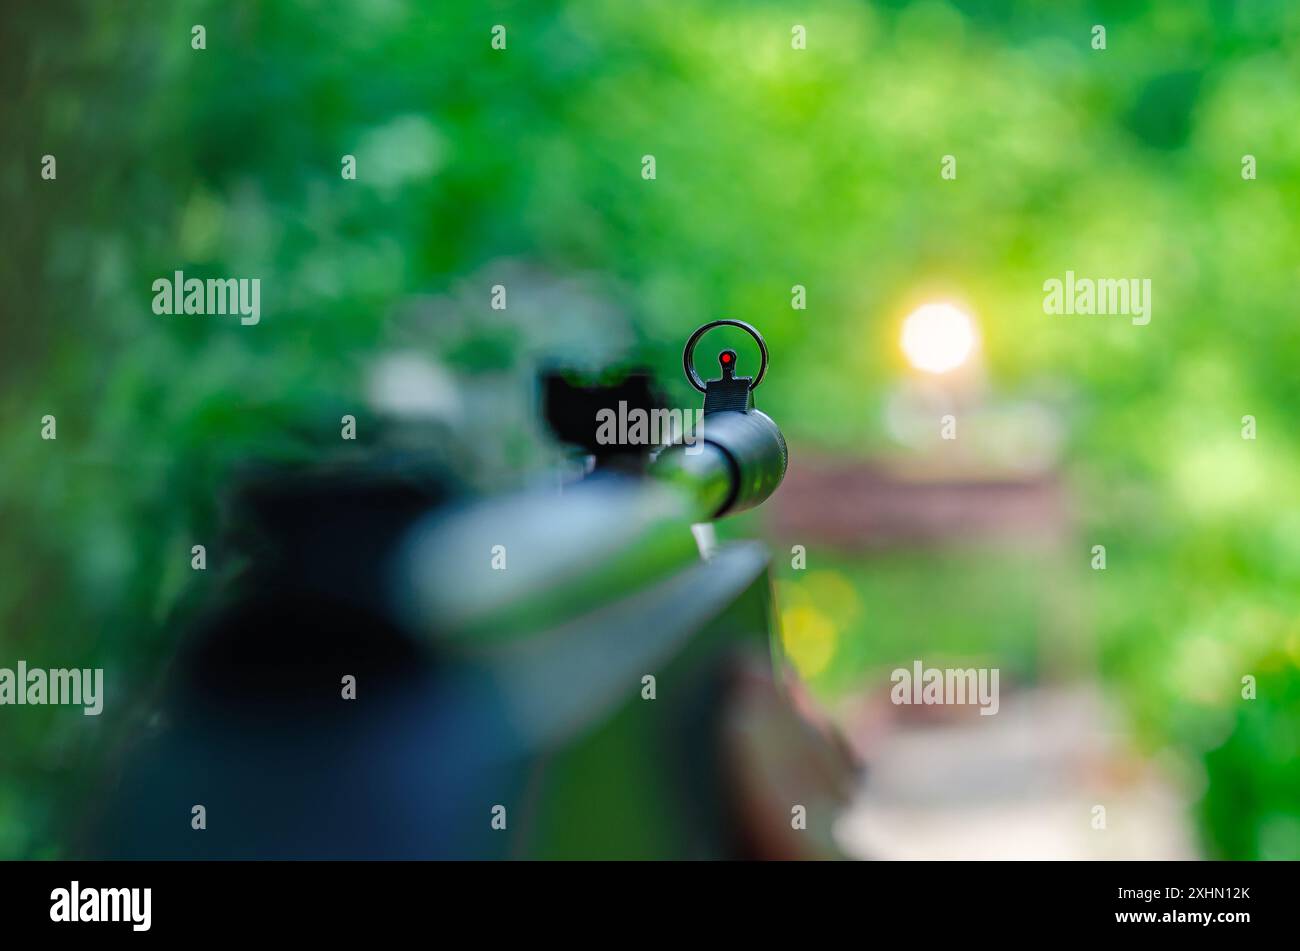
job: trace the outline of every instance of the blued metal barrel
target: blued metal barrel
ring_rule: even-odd
[[[651,473],[685,489],[696,502],[699,519],[716,518],[750,509],[765,501],[782,482],[787,466],[787,448],[781,431],[770,417],[758,410],[744,412],[719,412],[706,415],[694,445],[677,444],[663,451],[652,467]]]

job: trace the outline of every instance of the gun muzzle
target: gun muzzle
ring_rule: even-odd
[[[651,474],[674,484],[692,499],[699,520],[713,519],[747,510],[764,502],[782,482],[787,466],[787,447],[780,429],[770,417],[755,408],[744,411],[725,411],[706,414],[694,445],[676,444],[664,450],[651,467]]]

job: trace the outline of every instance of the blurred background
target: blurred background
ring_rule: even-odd
[[[544,480],[558,458],[536,415],[536,370],[551,360],[652,367],[679,407],[698,405],[679,368],[682,340],[705,319],[736,316],[760,327],[773,355],[756,403],[780,421],[792,451],[788,480],[770,505],[720,526],[723,536],[763,535],[774,552],[785,648],[870,767],[860,797],[838,831],[845,850],[874,857],[1300,857],[1300,334],[1293,305],[1300,268],[1300,6],[1257,2],[823,2],[798,10],[761,0],[657,3],[103,3],[54,1],[6,8],[0,39],[4,253],[0,257],[0,664],[106,667],[106,715],[90,719],[55,707],[0,712],[0,858],[65,856],[69,818],[95,796],[100,754],[165,670],[195,592],[190,546],[217,537],[222,495],[241,461],[337,453],[340,415],[355,414],[361,442],[382,416],[474,427],[465,468],[483,490]],[[891,706],[889,673],[923,664],[1001,669],[1001,712]],[[189,276],[261,278],[261,323],[153,314],[151,282],[180,268]],[[1043,281],[1076,275],[1152,280],[1152,322],[1043,314]],[[42,415],[57,416],[58,441],[39,439]],[[209,540],[210,574],[233,570]],[[57,157],[57,180],[40,179],[44,154]],[[1241,177],[1245,154],[1257,157],[1258,179]],[[206,50],[191,48],[192,25],[205,26]],[[1107,27],[1106,50],[1092,49],[1094,24]],[[356,180],[341,177],[343,155],[356,157]]]

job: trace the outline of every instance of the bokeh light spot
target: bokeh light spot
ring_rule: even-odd
[[[913,311],[904,321],[901,340],[902,349],[910,363],[918,369],[936,374],[949,372],[967,361],[974,349],[976,341],[974,322],[970,316],[953,305],[945,303],[928,303]]]

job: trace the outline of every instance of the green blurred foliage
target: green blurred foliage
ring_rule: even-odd
[[[917,301],[951,296],[978,316],[990,381],[1003,393],[1064,392],[1071,422],[1064,466],[1082,519],[1080,553],[1098,538],[1111,550],[1106,573],[1024,557],[920,553],[818,566],[846,576],[863,613],[810,674],[826,694],[851,689],[866,671],[928,647],[952,657],[993,656],[1025,678],[1042,675],[1043,630],[1084,628],[1096,641],[1105,682],[1124,698],[1147,745],[1207,759],[1206,841],[1213,855],[1295,857],[1300,805],[1294,765],[1266,753],[1294,742],[1300,638],[1300,331],[1293,316],[1300,206],[1300,6],[1196,0],[1154,7],[1116,2],[823,2],[795,16],[775,2],[425,4],[378,0],[303,5],[236,1],[130,5],[67,1],[8,8],[0,35],[0,190],[6,214],[0,408],[0,663],[103,665],[118,698],[145,696],[165,663],[187,596],[189,544],[212,537],[232,468],[247,457],[317,457],[336,445],[339,414],[355,411],[365,432],[365,367],[397,348],[437,359],[495,427],[481,469],[509,482],[546,461],[531,416],[531,370],[541,359],[640,360],[664,373],[681,405],[691,405],[676,362],[682,338],[708,317],[741,316],[761,326],[775,357],[759,403],[781,421],[793,448],[866,455],[892,448],[880,412],[888,389],[905,371],[896,343],[899,321]],[[115,724],[47,708],[0,714],[0,856],[52,856]],[[181,267],[188,275],[261,277],[263,318],[259,326],[152,314],[150,282]],[[1041,282],[1071,269],[1082,275],[1151,277],[1153,323],[1044,317]],[[1260,699],[1240,701],[1239,676],[1259,670]],[[509,284],[508,311],[488,309],[489,286]],[[1091,24],[1107,24],[1108,50],[1089,49]],[[38,439],[43,414],[58,416],[58,441]],[[957,181],[938,179],[942,155],[958,156]],[[1259,180],[1241,180],[1242,154],[1258,156]],[[1237,436],[1245,413],[1258,417],[1258,441]],[[790,309],[791,285],[808,287],[808,310]],[[792,23],[807,26],[808,50],[791,50]],[[58,157],[57,182],[38,176],[45,153]],[[494,23],[508,26],[507,51],[488,45]],[[358,180],[340,178],[342,155],[357,156]],[[190,49],[193,23],[207,27],[207,50]],[[1046,594],[1066,576],[1073,592],[1064,603]],[[657,179],[641,178],[642,155],[656,156]]]

